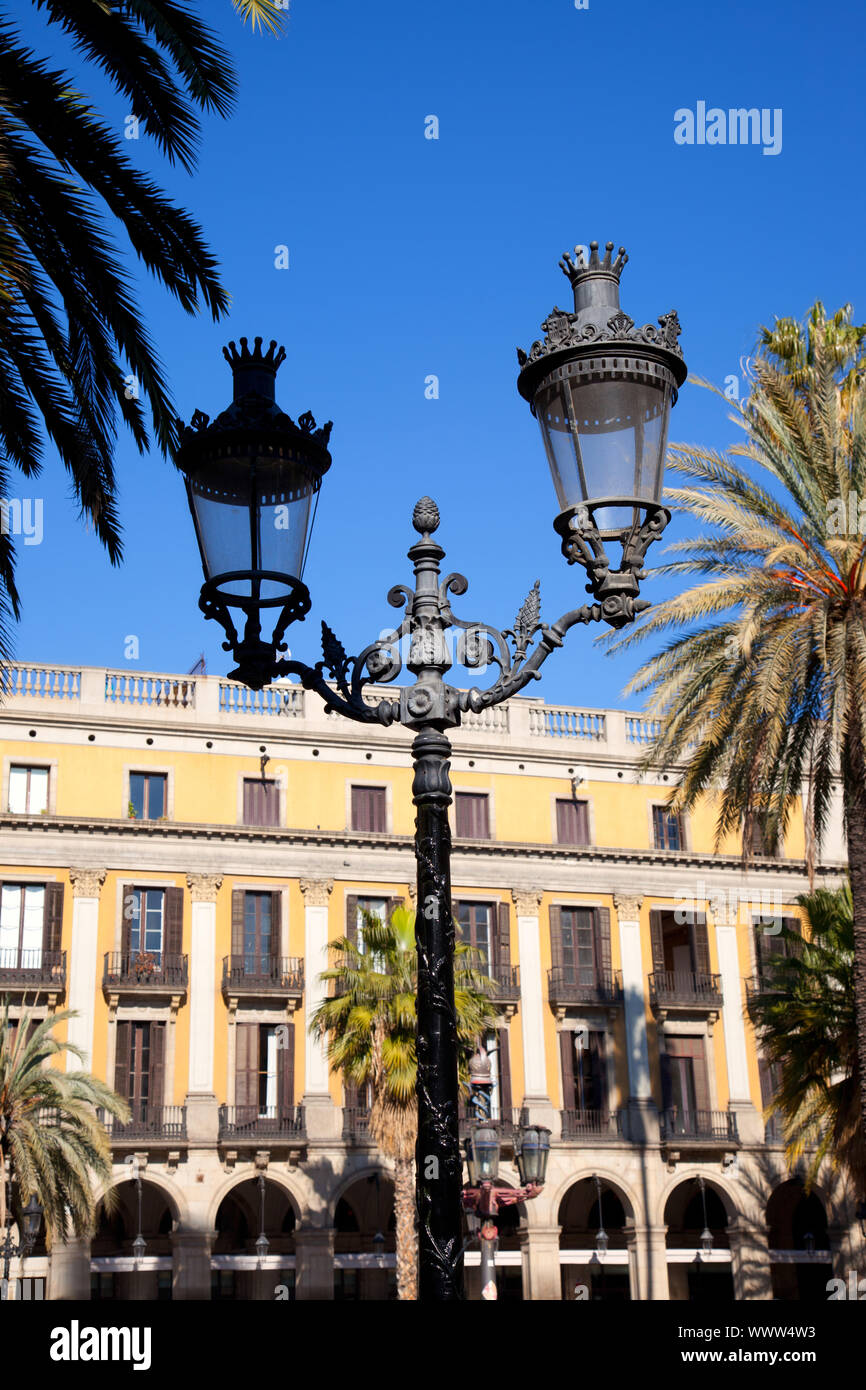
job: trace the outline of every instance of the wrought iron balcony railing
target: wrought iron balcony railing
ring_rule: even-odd
[[[705,972],[665,970],[653,972],[649,977],[652,1008],[682,1007],[718,1010],[722,1007],[723,1000],[720,975]]]
[[[513,1107],[500,1112],[499,1116],[483,1123],[493,1125],[499,1132],[501,1141],[504,1146],[513,1145],[515,1132],[521,1125],[529,1122],[528,1110]],[[458,1117],[459,1133],[462,1141],[471,1133],[472,1128],[478,1121],[476,1114],[468,1103],[462,1103]]]
[[[548,971],[548,1000],[552,1005],[615,1004],[621,1002],[623,996],[622,977],[620,972],[572,965],[558,965]]]
[[[663,1140],[707,1143],[712,1142],[739,1143],[736,1115],[729,1111],[691,1110],[687,1111],[674,1107],[664,1110],[660,1118],[661,1136]]]
[[[40,948],[30,949],[5,948],[0,951],[0,990],[11,987],[32,988],[41,984],[56,989],[64,989],[66,981],[66,951],[47,951]]]
[[[563,1139],[580,1138],[586,1141],[603,1143],[621,1140],[625,1137],[622,1110],[611,1111],[596,1109],[565,1109],[560,1112],[562,1124],[561,1133]]]
[[[288,997],[301,997],[304,991],[304,961],[300,958],[286,958],[248,953],[223,957],[222,984],[223,994],[270,994]]]
[[[520,998],[520,971],[519,966],[500,966],[495,969],[495,974],[491,982],[493,987],[490,997],[494,1002],[504,1004],[517,1003]]]
[[[255,1106],[224,1106],[219,1106],[219,1140],[265,1139],[278,1140],[299,1139],[304,1137],[305,1129],[304,1107],[300,1106],[261,1107]]]
[[[129,1141],[154,1140],[179,1141],[187,1138],[186,1106],[163,1106],[133,1105],[133,1117],[125,1124],[101,1110],[99,1116],[107,1131],[113,1145]]]
[[[370,1133],[370,1111],[368,1107],[359,1107],[343,1106],[343,1141],[347,1143],[373,1143]]]
[[[161,952],[110,952],[105,955],[103,990],[107,992],[117,989],[160,992],[176,992],[187,989],[188,977],[188,957],[184,955],[167,955]]]

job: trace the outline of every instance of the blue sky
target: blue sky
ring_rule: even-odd
[[[622,279],[622,306],[640,323],[676,307],[690,374],[722,384],[753,346],[758,325],[782,314],[802,314],[816,297],[832,308],[849,299],[863,320],[861,95],[865,21],[862,4],[821,6],[797,0],[718,4],[594,0],[582,11],[570,0],[442,0],[428,5],[396,0],[293,0],[286,32],[279,40],[245,31],[226,0],[195,6],[221,33],[237,59],[241,98],[230,121],[205,120],[199,172],[192,178],[163,164],[145,139],[124,146],[204,225],[233,299],[227,320],[191,319],[142,274],[140,302],[186,420],[198,406],[213,416],[229,402],[232,385],[220,346],[244,334],[278,338],[289,354],[278,378],[278,400],[288,412],[333,420],[333,465],[325,480],[307,570],[314,611],[288,634],[294,656],[315,661],[322,617],[354,652],[391,623],[387,588],[410,579],[411,510],[425,492],[439,502],[447,564],[470,578],[459,614],[508,626],[536,577],[548,621],[584,600],[582,572],[564,565],[552,527],[556,506],[536,424],[516,390],[516,345],[528,347],[553,304],[571,307],[570,290],[556,263],[576,242],[613,240],[631,256]],[[210,673],[230,669],[218,629],[198,612],[199,562],[180,477],[156,452],[143,460],[122,436],[118,456],[126,561],[115,570],[77,518],[65,476],[49,452],[41,479],[18,490],[44,499],[43,543],[17,547],[24,612],[14,645],[20,659],[168,671],[186,670],[204,650]],[[537,692],[553,702],[620,707],[636,656],[607,657],[581,627],[549,661]],[[706,106],[782,108],[782,150],[768,157],[759,146],[680,146],[674,142],[674,111]],[[687,383],[673,414],[670,439],[723,447],[738,435],[719,400]],[[52,36],[49,44],[122,133],[126,108]],[[43,46],[43,26],[25,14],[27,36]],[[425,400],[425,378],[439,376],[440,399]],[[139,638],[139,661],[124,660],[128,636]],[[275,269],[275,247],[289,248],[289,270]],[[439,118],[439,140],[424,139],[428,115]]]

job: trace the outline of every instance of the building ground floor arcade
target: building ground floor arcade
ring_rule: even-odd
[[[853,1212],[853,1198],[838,1175],[827,1173],[807,1193],[800,1175],[787,1170],[780,1148],[766,1147],[688,1157],[649,1143],[583,1147],[555,1141],[542,1196],[499,1213],[498,1296],[505,1300],[828,1300],[834,1287],[848,1289],[866,1273],[866,1248]],[[101,1206],[95,1236],[40,1251],[12,1268],[10,1297],[64,1300],[385,1300],[396,1296],[393,1189],[390,1171],[370,1145],[308,1145],[289,1155],[275,1147],[247,1153],[189,1148],[183,1155],[141,1151],[117,1156],[114,1204],[108,1212]],[[467,1295],[480,1297],[478,1246],[470,1242],[466,1256]],[[517,1171],[505,1161],[500,1180],[516,1185]],[[140,1234],[145,1250],[136,1257],[132,1244]],[[256,1244],[265,1233],[267,1254]]]

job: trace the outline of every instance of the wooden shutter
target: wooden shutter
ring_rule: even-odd
[[[133,904],[129,901],[134,890],[134,884],[121,884],[121,952],[127,957],[131,949],[131,930],[135,920],[132,914]]]
[[[357,945],[357,935],[358,895],[349,895],[346,899],[346,936],[353,944]]]
[[[291,1022],[281,1025],[282,1032],[278,1035],[282,1040],[278,1052],[278,1103],[281,1113],[290,1110],[294,1105],[295,1025]]]
[[[512,1094],[509,1045],[509,1032],[507,1028],[497,1030],[499,1069],[500,1108],[503,1119],[510,1120],[512,1107]]]
[[[235,1103],[237,1107],[258,1108],[259,1044],[259,1025],[245,1023],[236,1025],[236,1052]]]
[[[589,844],[589,819],[587,802],[562,799],[558,799],[556,803],[557,835],[558,842],[562,844],[585,845]]]
[[[54,953],[61,951],[63,900],[64,902],[64,889],[62,884],[48,883],[45,890],[43,938],[43,950]]]
[[[489,799],[487,794],[459,793],[455,793],[455,817],[456,833],[458,837],[485,840],[490,838],[489,829]]]
[[[588,1035],[588,1051],[590,1063],[590,1072],[592,1080],[593,1095],[589,1099],[589,1107],[605,1112],[607,1108],[607,1079],[605,1045],[606,1036],[603,1032],[591,1030]]]
[[[611,941],[610,910],[604,906],[594,910],[594,928],[596,963],[599,972],[603,980],[609,978],[612,969],[611,960]]]
[[[243,957],[244,945],[245,892],[235,889],[232,894],[231,929],[232,936],[231,941],[231,955],[235,957]]]
[[[511,966],[510,907],[507,903],[499,903],[494,909],[496,916],[496,921],[494,925],[494,937],[493,972],[495,977],[505,980],[505,972],[510,972]]]
[[[700,1111],[708,1111],[710,1107],[709,1083],[705,1049],[705,1041],[703,1037],[668,1036],[666,1040],[666,1050],[671,1057],[688,1058],[692,1060],[692,1072],[694,1084],[696,1109]]]
[[[763,1058],[759,1058],[758,1063],[762,1106],[765,1111],[774,1098],[776,1088],[773,1073],[775,1068],[773,1064]]]
[[[673,1105],[673,1093],[671,1073],[671,1062],[670,1055],[666,1052],[660,1050],[660,1065],[662,1096],[662,1106],[663,1110],[671,1109]]]
[[[271,923],[270,946],[270,957],[273,961],[282,957],[282,892],[274,889],[271,893]]]
[[[705,914],[697,913],[690,928],[693,961],[695,973],[710,974],[710,959],[708,937],[708,932]]]
[[[177,957],[182,954],[183,936],[183,888],[172,887],[165,890],[164,908],[165,912],[164,925],[164,950],[166,955]]]
[[[561,1031],[559,1035],[562,1078],[563,1109],[574,1109],[576,1104],[575,1097],[574,1056],[574,1046],[573,1033],[569,1031]]]
[[[387,828],[387,806],[386,789],[382,787],[372,787],[364,785],[356,785],[351,787],[352,829],[359,832],[374,833],[384,833]]]
[[[131,1034],[132,1024],[128,1021],[116,1022],[116,1040],[114,1090],[123,1098],[128,1100],[130,1096],[129,1076],[130,1067]]]
[[[653,971],[662,973],[665,969],[664,943],[661,911],[653,910],[650,915],[650,925]]]
[[[162,1022],[150,1023],[150,1062],[148,1096],[148,1108],[152,1116],[156,1115],[165,1104],[165,1057],[166,1025]]]
[[[386,921],[390,921],[391,916],[395,910],[404,906],[404,902],[402,898],[397,898],[393,897],[386,900]]]
[[[549,921],[551,944],[551,954],[553,967],[561,967],[563,962],[562,941],[562,909],[557,906],[550,906],[549,911]]]

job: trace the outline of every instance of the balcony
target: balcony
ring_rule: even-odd
[[[342,1137],[344,1143],[353,1145],[374,1143],[370,1133],[370,1110],[366,1107],[349,1107],[343,1106],[343,1126]]]
[[[622,1110],[615,1111],[579,1109],[567,1109],[561,1111],[561,1136],[563,1140],[580,1139],[582,1143],[603,1144],[623,1141],[625,1137]]]
[[[493,987],[490,997],[493,1002],[513,1012],[520,999],[520,973],[519,966],[497,967],[495,979],[490,980]]]
[[[219,1106],[219,1141],[224,1142],[262,1141],[279,1142],[297,1142],[305,1139],[305,1120],[303,1106],[293,1106],[261,1108],[257,1106],[224,1106]]]
[[[56,995],[64,992],[66,984],[66,951],[52,952],[36,948],[32,949],[0,949],[0,994],[37,990]]]
[[[666,970],[653,972],[649,977],[651,1004],[654,1012],[659,1013],[674,1009],[717,1011],[721,1009],[723,1001],[720,975],[702,972]]]
[[[569,965],[554,967],[548,971],[548,999],[551,1005],[560,1009],[570,1006],[587,1005],[599,1005],[608,1006],[620,1004],[623,998],[622,975],[617,971],[608,971]]]
[[[735,1113],[727,1111],[696,1110],[685,1112],[676,1107],[663,1110],[660,1119],[660,1132],[663,1143],[669,1147],[684,1148],[730,1148],[739,1146],[739,1138]]]
[[[131,1121],[123,1124],[103,1111],[99,1111],[99,1117],[108,1132],[113,1147],[131,1143],[177,1143],[187,1140],[186,1106],[168,1106],[150,1107],[146,1105],[135,1107]]]
[[[300,958],[286,958],[252,955],[234,955],[223,958],[222,981],[222,993],[226,1002],[230,998],[274,997],[301,1002],[304,990],[304,961]]]
[[[745,979],[746,1004],[747,1012],[751,1015],[757,1001],[783,995],[784,991],[778,987],[772,987],[766,980],[754,979]]]
[[[188,981],[188,957],[184,955],[169,955],[153,952],[110,952],[105,954],[103,985],[103,993],[107,996],[120,993],[133,993],[137,995],[177,995],[186,993]]]

